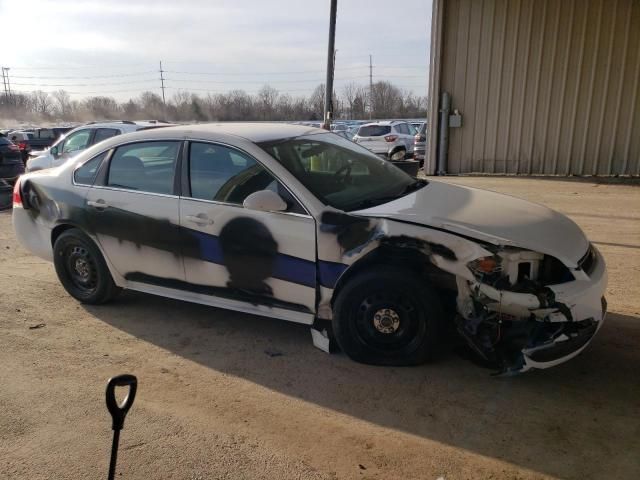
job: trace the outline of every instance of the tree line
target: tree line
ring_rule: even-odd
[[[263,86],[256,94],[250,94],[242,90],[232,90],[226,93],[200,95],[186,91],[177,91],[164,102],[161,96],[148,90],[134,98],[121,102],[109,96],[92,96],[79,100],[73,99],[66,90],[58,90],[50,93],[40,90],[29,93],[13,93],[9,96],[3,95],[0,99],[0,118],[26,122],[78,122],[117,119],[160,119],[170,121],[287,121],[298,120],[319,121],[323,120],[325,84],[319,84],[310,96],[293,96],[283,93],[268,85]],[[334,119],[357,119],[378,118],[417,118],[426,117],[426,97],[416,96],[411,92],[402,90],[389,81],[378,81],[370,87],[354,83],[347,84],[338,92],[334,92]]]

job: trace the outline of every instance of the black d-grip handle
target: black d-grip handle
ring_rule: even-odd
[[[137,388],[137,379],[134,375],[124,374],[109,378],[106,390],[106,405],[113,419],[112,429],[120,431],[123,427],[125,418],[134,401]],[[129,391],[123,402],[119,405],[116,399],[115,392],[115,387],[129,386]]]

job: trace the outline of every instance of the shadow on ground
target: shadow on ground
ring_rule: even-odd
[[[356,364],[341,354],[328,355],[312,347],[308,327],[130,292],[126,292],[112,305],[86,308],[97,318],[136,337],[212,369],[240,377],[278,392],[373,423],[472,451],[542,473],[565,478],[622,478],[623,472],[640,471],[639,449],[640,409],[640,318],[611,313],[598,337],[581,356],[562,366],[511,378],[493,378],[490,373],[452,354],[444,354],[437,362],[414,368],[386,368]],[[266,352],[280,352],[281,356],[269,356]]]

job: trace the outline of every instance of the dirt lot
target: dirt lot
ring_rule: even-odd
[[[131,372],[139,377],[138,397],[123,430],[119,463],[120,478],[170,478],[175,479],[252,478],[509,479],[551,478],[640,479],[640,187],[541,179],[452,178],[447,181],[509,193],[549,205],[571,216],[588,234],[607,258],[610,280],[608,295],[610,314],[598,337],[580,357],[560,367],[510,378],[498,378],[452,353],[442,356],[437,362],[417,368],[377,368],[353,363],[343,355],[328,355],[312,347],[308,330],[301,326],[133,293],[126,293],[110,306],[83,307],[67,295],[57,281],[52,266],[26,253],[15,241],[8,212],[0,213],[0,478],[96,478],[106,475],[111,438],[110,421],[104,403],[105,380],[113,374]],[[272,357],[264,351],[282,353]]]

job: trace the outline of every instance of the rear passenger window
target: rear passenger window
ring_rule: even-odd
[[[107,186],[145,192],[164,194],[173,194],[174,178],[176,161],[180,145],[179,141],[159,141],[155,142],[143,142],[126,145],[118,148],[115,152],[110,162]]]
[[[96,130],[96,131],[93,144],[95,144],[106,139],[114,136],[120,134],[119,130],[115,129],[105,128],[100,128]]]
[[[288,212],[304,213],[304,210],[277,180],[263,167],[252,158],[239,151],[220,145],[193,142],[190,146],[189,159],[189,167],[191,198],[243,205],[242,204],[248,195],[261,190],[271,190],[279,194],[289,206]]]
[[[55,138],[55,134],[53,130],[47,129],[40,129],[38,132],[38,137],[41,139],[53,139]]]
[[[90,160],[85,163],[75,171],[74,176],[74,180],[76,184],[85,185],[93,185],[99,168],[102,162],[107,156],[108,152],[105,152]]]

